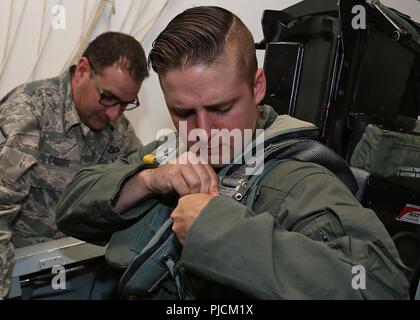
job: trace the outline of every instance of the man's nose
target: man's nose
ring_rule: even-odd
[[[123,111],[123,108],[119,105],[115,105],[117,106],[107,107],[105,111],[105,112],[109,120],[112,122],[116,121],[119,118]]]
[[[202,113],[197,114],[197,128],[198,128],[205,131],[208,137],[209,139],[211,135],[211,122],[209,117],[207,113],[206,112],[202,112]]]

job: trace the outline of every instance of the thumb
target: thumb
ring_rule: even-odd
[[[216,196],[220,195],[218,188],[219,178],[212,167],[208,164],[206,164],[205,167],[208,172],[211,179],[209,190],[208,194],[209,193],[211,195]]]

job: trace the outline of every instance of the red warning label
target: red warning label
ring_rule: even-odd
[[[410,205],[412,204],[407,204],[402,210],[399,214],[396,220],[401,221],[403,221],[416,224],[420,224],[420,206]]]

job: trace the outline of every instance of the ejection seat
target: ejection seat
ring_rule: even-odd
[[[281,11],[265,10],[262,20],[264,39],[255,46],[265,51],[264,67],[267,79],[267,93],[263,102],[272,105],[279,114],[288,114],[300,119],[314,123],[321,129],[319,139],[349,162],[367,126],[372,124],[384,129],[420,136],[420,57],[420,25],[413,21],[407,16],[383,5],[377,0],[305,0]],[[400,215],[411,208],[415,208],[414,216],[420,212],[420,188],[409,188],[403,183],[396,184],[377,174],[358,168],[352,168],[360,187],[357,197],[364,206],[374,210],[393,238],[403,262],[413,270],[409,276],[412,297],[420,298],[420,225],[401,221]],[[354,27],[355,13],[365,12],[365,27]]]

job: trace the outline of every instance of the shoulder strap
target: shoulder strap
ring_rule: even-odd
[[[246,164],[242,165],[234,170],[233,167],[225,171],[226,175],[220,176],[220,190],[222,194],[233,197],[236,200],[245,204],[251,208],[252,202],[246,200],[249,191],[269,172],[278,163],[285,160],[294,160],[319,164],[336,175],[350,190],[354,195],[358,190],[358,186],[355,178],[347,163],[338,155],[320,142],[309,139],[291,139],[289,140],[281,140],[276,143],[269,144],[264,150],[263,170],[258,170],[263,173],[253,176],[246,176]]]
[[[306,129],[302,131],[297,130],[279,135],[270,135],[269,140],[264,141],[264,161],[267,165],[261,174],[253,176],[245,176],[247,164],[239,165],[230,165],[219,172],[219,188],[221,194],[232,197],[236,200],[252,208],[253,201],[246,201],[248,191],[253,188],[272,167],[282,161],[289,159],[318,163],[336,174],[353,192],[357,192],[357,184],[349,168],[343,159],[322,144],[309,138],[314,135],[314,131]],[[171,230],[172,222],[169,218],[160,228],[139,254],[134,258],[121,279],[120,288],[124,293],[143,296],[153,291],[169,274],[173,279],[180,299],[182,295],[178,274],[173,269],[173,262],[178,260],[181,252],[179,245]]]
[[[358,191],[358,185],[350,168],[343,158],[342,158],[328,147],[317,141],[311,140],[292,140],[276,146],[268,158],[274,157],[279,160],[290,159],[306,162],[310,162],[318,164],[324,167],[336,175],[350,190],[354,194]]]

